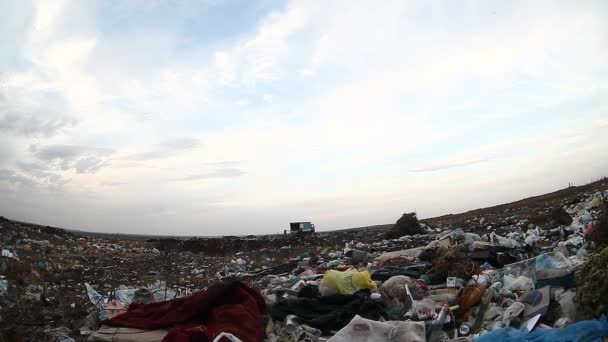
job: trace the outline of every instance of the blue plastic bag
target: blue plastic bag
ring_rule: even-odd
[[[605,337],[608,337],[608,323],[604,314],[599,320],[581,321],[560,329],[538,329],[531,333],[524,332],[513,328],[500,328],[481,335],[474,342],[509,342],[513,341],[546,342],[572,342],[576,341],[595,342],[602,342]]]

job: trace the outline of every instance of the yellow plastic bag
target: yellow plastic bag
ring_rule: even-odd
[[[588,203],[587,207],[588,209],[592,209],[598,207],[601,203],[600,199],[596,197]]]
[[[353,269],[349,269],[343,272],[335,270],[330,270],[326,272],[320,283],[319,289],[320,293],[324,296],[338,293],[347,295],[352,294],[362,289],[376,290],[376,283],[371,278],[370,274],[367,270],[359,271]]]

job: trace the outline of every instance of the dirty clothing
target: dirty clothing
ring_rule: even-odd
[[[127,327],[150,330],[159,329],[168,329],[168,334],[163,338],[163,342],[188,342],[192,340],[203,341],[213,341],[215,337],[223,332],[231,333],[242,340],[251,341],[262,341],[265,335],[262,323],[262,317],[265,310],[265,303],[263,297],[255,290],[239,282],[213,284],[208,290],[199,292],[193,295],[162,302],[147,304],[132,303],[127,312],[104,322],[106,325]]]
[[[370,290],[362,290],[352,295],[341,295],[339,294],[314,298],[304,298],[290,299],[279,302],[272,307],[270,311],[272,319],[276,321],[283,321],[287,315],[295,315],[305,323],[322,331],[337,330],[345,326],[357,315],[374,320],[379,320],[384,311],[384,307],[383,303],[370,299]]]
[[[376,270],[371,273],[372,280],[385,281],[394,276],[402,275],[414,278],[418,278],[422,271],[426,271],[431,265],[427,263],[417,263],[412,265],[402,266],[387,266]]]

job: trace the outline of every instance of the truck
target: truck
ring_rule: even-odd
[[[289,229],[290,234],[311,234],[315,232],[315,225],[310,222],[291,222],[290,225],[290,231]],[[285,235],[287,233],[286,229],[285,231]]]

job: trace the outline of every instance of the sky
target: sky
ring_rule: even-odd
[[[127,0],[73,1],[0,0],[0,215],[24,221],[81,230],[145,234],[198,235],[226,235],[281,233],[291,221],[312,221],[320,231],[395,222],[403,212],[415,211],[423,218],[494,205],[608,176],[608,1],[272,1],[268,0],[184,1]]]

